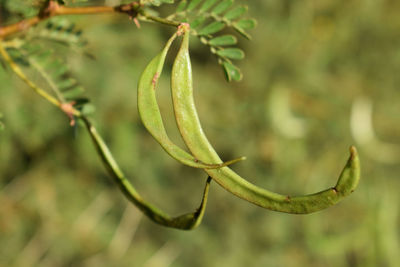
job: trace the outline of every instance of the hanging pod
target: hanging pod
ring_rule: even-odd
[[[127,198],[130,201],[136,206],[148,217],[153,221],[159,224],[169,227],[185,230],[190,230],[198,226],[201,222],[205,211],[211,179],[209,176],[207,179],[201,203],[197,210],[194,212],[175,217],[170,216],[148,202],[144,200],[125,176],[115,160],[107,146],[95,128],[87,118],[87,117],[78,111],[73,115],[75,116],[83,121],[89,134],[104,165],[116,183]],[[54,104],[58,106],[59,102],[48,95],[39,87],[28,79],[24,73],[9,55],[0,42],[0,53],[13,71],[31,88]]]
[[[170,140],[166,132],[158,105],[155,92],[158,80],[161,74],[167,53],[173,41],[174,41],[178,33],[175,33],[168,41],[164,48],[147,66],[139,79],[138,88],[138,94],[137,98],[139,115],[144,125],[149,132],[169,155],[183,164],[197,168],[214,169],[229,165],[245,159],[244,157],[225,162],[218,161],[218,163],[213,164],[212,161],[202,160],[198,160],[190,154],[179,147]]]
[[[278,194],[259,187],[250,183],[236,173],[228,167],[224,167],[216,170],[206,169],[207,174],[228,191],[236,195],[241,198],[267,209],[282,212],[300,214],[315,212],[326,208],[335,204],[354,191],[359,181],[360,175],[360,165],[358,155],[355,147],[350,147],[350,156],[341,174],[335,187],[313,194],[301,196],[290,196]],[[203,161],[221,162],[221,160],[203,132],[195,106],[193,96],[192,73],[189,52],[189,29],[184,34],[183,40],[179,51],[174,63],[172,72],[171,83],[174,111],[179,130],[186,144],[195,157]]]
[[[85,116],[80,116],[80,119],[84,122],[90,136],[101,158],[103,163],[112,177],[126,197],[145,214],[148,218],[157,223],[168,227],[186,230],[190,230],[196,228],[201,223],[206,207],[211,179],[209,176],[207,179],[201,203],[197,210],[194,212],[186,214],[176,217],[172,217],[162,211],[142,198],[133,186],[125,176],[113,157],[111,153],[96,129]]]

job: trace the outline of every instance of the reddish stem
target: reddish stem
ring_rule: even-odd
[[[67,7],[59,4],[55,1],[49,1],[48,5],[40,11],[38,15],[32,18],[26,19],[16,23],[6,26],[0,27],[0,40],[11,35],[25,30],[37,24],[42,21],[54,16],[65,15],[94,14],[107,13],[123,13],[127,14],[132,17],[136,17],[140,8],[139,4],[135,2],[128,4],[121,5],[113,7],[103,6],[81,7]]]

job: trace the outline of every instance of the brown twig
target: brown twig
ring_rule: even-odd
[[[5,38],[11,35],[25,30],[37,24],[42,21],[54,16],[65,15],[92,14],[109,13],[123,13],[128,15],[133,18],[136,17],[141,7],[140,3],[134,2],[113,7],[103,6],[81,7],[67,7],[59,4],[55,1],[49,1],[45,7],[41,9],[38,15],[32,18],[26,19],[11,25],[0,27],[0,40]]]

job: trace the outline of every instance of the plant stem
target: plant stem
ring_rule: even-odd
[[[139,14],[142,15],[145,19],[160,23],[166,25],[178,27],[181,23],[182,22],[170,20],[159,17],[153,16],[146,13],[145,11],[141,10],[140,9]]]
[[[26,19],[16,23],[6,26],[0,27],[0,39],[3,39],[8,36],[25,30],[41,22],[54,16],[64,15],[85,14],[89,14],[110,13],[114,12],[119,11],[123,12],[121,6],[117,7],[98,6],[88,7],[67,7],[60,5],[54,1],[49,1],[48,5],[40,11],[38,15],[32,18]]]
[[[179,26],[181,22],[173,21],[154,16],[148,14],[143,10],[143,6],[136,2],[115,6],[114,7],[108,6],[75,7],[67,7],[59,4],[55,1],[49,1],[46,7],[42,8],[37,16],[27,19],[20,21],[16,23],[5,26],[0,27],[0,40],[4,39],[9,36],[26,30],[35,25],[43,21],[55,16],[68,15],[86,15],[93,14],[116,13],[121,13],[129,15],[130,18],[137,17],[138,13],[146,20],[148,20],[171,26]]]

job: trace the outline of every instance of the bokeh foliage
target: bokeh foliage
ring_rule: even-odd
[[[400,260],[399,159],[388,162],[376,159],[366,145],[358,145],[362,163],[362,179],[356,192],[338,205],[316,214],[298,216],[267,211],[240,200],[217,186],[211,185],[210,198],[203,224],[192,232],[181,232],[158,226],[143,217],[124,198],[107,176],[97,157],[88,137],[81,127],[70,128],[67,117],[33,94],[12,72],[2,69],[0,73],[0,121],[5,127],[0,134],[0,265],[16,266],[396,266]],[[253,41],[240,40],[239,45],[246,53],[246,59],[239,64],[244,76],[240,83],[226,83],[222,71],[209,51],[196,40],[191,43],[197,104],[204,128],[215,146],[225,160],[245,154],[249,159],[233,167],[252,182],[282,193],[297,194],[314,192],[333,185],[347,157],[348,145],[356,143],[351,133],[350,117],[354,101],[361,97],[368,97],[373,103],[373,124],[380,141],[396,149],[400,143],[399,102],[400,36],[400,5],[399,1],[321,0],[306,1],[270,0],[266,1],[243,1],[249,8],[251,16],[257,18],[258,27],[252,31]],[[203,172],[182,166],[169,157],[143,128],[138,117],[136,103],[136,86],[138,78],[145,65],[162,47],[171,31],[168,27],[143,23],[140,31],[126,17],[103,15],[69,18],[83,28],[95,61],[59,45],[53,45],[64,56],[77,80],[82,84],[96,109],[93,117],[125,171],[144,196],[172,214],[190,211],[199,203],[205,178]],[[175,128],[169,94],[169,71],[165,70],[159,88],[159,101],[164,113],[167,130],[177,143],[182,144]],[[105,1],[116,5],[121,1]]]

